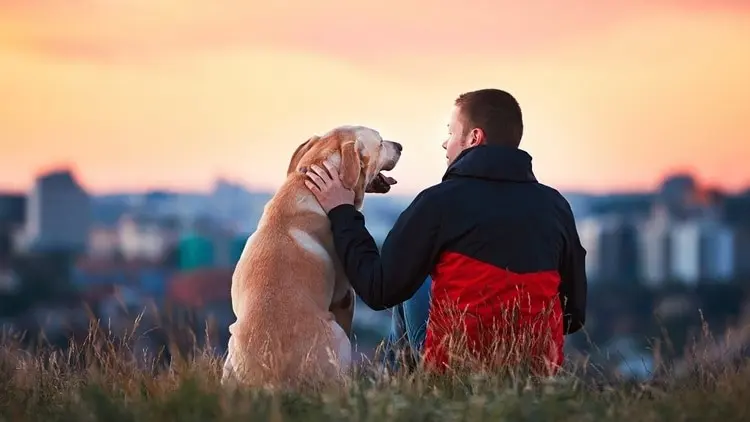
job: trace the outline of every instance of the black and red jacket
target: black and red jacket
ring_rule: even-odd
[[[448,361],[445,343],[459,329],[482,359],[495,359],[500,352],[488,345],[505,336],[509,344],[517,341],[509,337],[536,338],[537,348],[525,351],[558,365],[562,363],[563,336],[577,331],[585,324],[587,281],[585,270],[585,249],[581,246],[570,206],[559,192],[538,182],[532,172],[531,157],[522,150],[499,146],[481,145],[463,151],[445,173],[442,182],[421,192],[400,216],[385,240],[381,253],[365,227],[364,216],[351,205],[342,205],[329,212],[335,246],[352,286],[365,304],[377,311],[390,308],[410,298],[422,284],[428,274],[432,277],[431,305],[424,348],[426,363],[445,365]],[[541,333],[550,341],[541,345]]]

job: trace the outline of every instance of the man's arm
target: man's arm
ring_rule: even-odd
[[[573,214],[568,203],[563,199],[565,203],[564,216],[565,220],[566,238],[560,269],[561,280],[560,291],[560,298],[563,309],[564,334],[570,334],[577,332],[585,325],[587,294],[587,278],[585,267],[586,250],[581,245]]]
[[[439,220],[439,208],[430,206],[428,196],[423,191],[400,216],[386,238],[382,247],[382,256],[378,251],[375,241],[365,227],[364,216],[351,205],[341,205],[331,210],[328,215],[330,220],[336,250],[351,284],[358,295],[371,309],[378,310],[390,308],[410,298],[419,288],[435,264],[439,250],[438,240]]]

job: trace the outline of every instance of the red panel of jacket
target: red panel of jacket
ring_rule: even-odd
[[[532,358],[532,370],[549,373],[550,368],[554,373],[563,361],[563,334],[562,311],[559,296],[560,275],[555,271],[518,274],[455,252],[445,252],[432,274],[432,300],[424,347],[425,364],[439,371],[450,365],[448,351],[462,354],[468,352],[471,358],[490,365],[518,363],[519,359]],[[449,342],[458,342],[459,346],[448,346]]]

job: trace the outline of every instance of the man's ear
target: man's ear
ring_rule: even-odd
[[[475,128],[471,130],[469,142],[467,146],[472,147],[483,144],[485,141],[485,134],[483,130],[479,128]]]
[[[288,175],[295,171],[301,159],[304,155],[312,146],[314,142],[321,138],[314,136],[309,139],[298,146],[294,152],[288,167],[287,174]]]
[[[341,167],[339,171],[342,185],[348,189],[353,189],[357,185],[361,170],[361,162],[360,157],[356,149],[356,145],[355,141],[349,141],[341,144]]]

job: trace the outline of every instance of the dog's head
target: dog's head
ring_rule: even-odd
[[[385,177],[381,172],[392,170],[400,159],[402,148],[400,143],[384,140],[376,130],[360,126],[343,126],[334,129],[322,136],[315,136],[298,146],[292,157],[287,171],[288,175],[314,164],[321,164],[327,160],[338,169],[343,185],[355,191],[355,206],[360,208],[365,192],[384,193],[388,191],[395,180]]]

